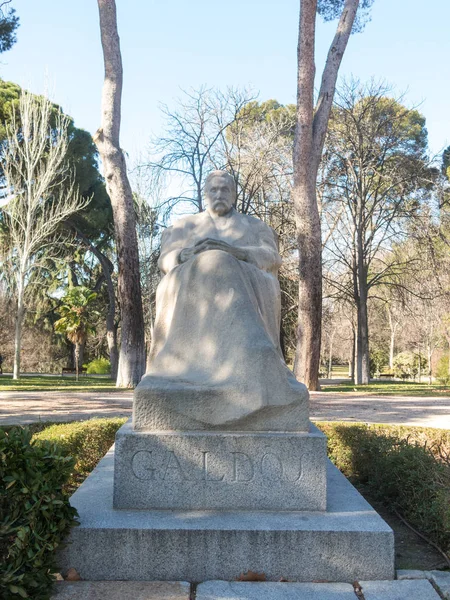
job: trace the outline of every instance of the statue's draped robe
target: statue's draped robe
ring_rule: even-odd
[[[147,395],[153,389],[153,402],[164,405],[175,430],[179,426],[214,426],[221,427],[235,423],[244,425],[252,414],[270,414],[270,408],[291,405],[304,401],[307,394],[305,387],[297,382],[283,360],[279,342],[280,322],[280,291],[277,274],[281,262],[274,231],[260,220],[238,213],[233,209],[229,216],[217,221],[222,225],[219,230],[215,220],[206,212],[181,219],[163,233],[159,266],[164,275],[158,287],[156,302],[157,307],[149,369],[139,388]],[[217,239],[246,250],[247,260],[243,261],[222,250],[207,250],[180,264],[179,257],[181,249],[191,247],[205,238]]]

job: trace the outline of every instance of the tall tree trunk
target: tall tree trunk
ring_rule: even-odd
[[[370,368],[369,345],[368,312],[367,301],[368,303],[367,275],[367,271],[362,258],[362,246],[361,246],[358,259],[358,270],[357,274],[358,284],[357,315],[356,364],[356,383],[366,385],[370,382]]]
[[[328,371],[328,378],[331,379],[332,377],[332,367],[333,347],[333,341],[335,333],[335,331],[333,331],[330,336],[329,345],[329,350]]]
[[[316,180],[335,90],[338,72],[353,24],[359,0],[346,0],[341,15],[334,38],[329,50],[323,74],[316,107],[314,111],[314,87],[315,65],[314,59],[317,0],[301,0],[298,46],[297,103],[297,117],[294,141],[294,171],[292,197],[295,213],[299,254],[299,308],[297,338],[294,368],[297,378],[305,383],[310,390],[319,389],[322,298],[321,226],[316,196]]]
[[[351,361],[350,372],[349,374],[352,381],[355,382],[355,374],[356,352],[356,333],[354,324],[352,322],[352,346]]]
[[[428,364],[428,368],[429,384],[430,386],[432,383],[432,362],[431,364],[433,351],[430,342],[427,343]]]
[[[357,295],[358,297],[357,306],[357,378],[356,383],[366,385],[370,382],[369,344],[368,317],[367,300],[368,302],[367,268],[365,258],[365,242],[362,223],[364,217],[360,198],[358,198],[358,206],[357,211],[358,219],[358,223],[356,239],[356,263],[357,269],[356,273],[357,285]]]
[[[369,383],[370,379],[369,345],[368,324],[367,303],[367,298],[366,293],[363,292],[363,294],[358,305],[357,318],[357,353],[356,383],[366,385]]]
[[[450,331],[448,327],[444,325],[444,336],[446,340],[448,348],[447,365],[447,374],[450,375]]]
[[[296,378],[305,383],[310,390],[319,390],[319,379],[318,381],[320,362],[322,306],[322,276],[320,219],[318,214],[314,190],[308,190],[308,183],[301,182],[293,193],[294,205],[296,205],[297,239],[300,250],[299,267],[299,298],[297,338],[294,367]]]
[[[448,374],[450,377],[450,338],[448,337],[447,336],[448,352],[448,363],[447,368]]]
[[[76,369],[78,369],[77,373],[78,372],[80,367],[82,367],[84,360],[84,355],[86,342],[85,341],[78,343],[75,344],[74,351],[74,360]]]
[[[109,356],[111,367],[111,378],[115,381],[117,378],[119,357],[117,343],[117,337],[115,323],[113,317],[112,319],[109,310],[106,321],[106,326],[107,330],[106,335]]]
[[[395,329],[397,328],[392,328],[391,331],[390,339],[389,360],[389,368],[390,372],[392,372],[394,363],[395,347]]]
[[[125,158],[119,143],[121,113],[122,65],[117,27],[116,7],[114,0],[98,0],[100,19],[101,38],[105,65],[105,77],[102,98],[102,124],[94,138],[100,154],[104,168],[105,179],[113,210],[118,259],[118,291],[121,313],[121,340],[117,381],[117,387],[133,387],[139,382],[145,370],[144,330],[136,224],[132,193],[126,170]]]
[[[79,381],[79,375],[80,355],[80,343],[76,341],[75,346],[75,361],[76,377],[76,381]]]
[[[17,307],[15,329],[15,349],[14,354],[13,377],[14,380],[18,380],[20,377],[21,357],[22,335],[23,322],[25,313],[24,300],[25,283],[23,274],[21,274],[19,279],[17,293]]]
[[[388,305],[387,311],[390,329],[390,338],[389,361],[389,369],[392,374],[394,363],[395,345],[395,341],[396,331],[398,327],[398,322],[393,320],[390,308]]]
[[[292,194],[297,230],[297,239],[299,251],[299,307],[296,351],[295,356],[294,369],[296,377],[305,383],[310,390],[320,389],[318,379],[320,364],[322,293],[321,228],[316,195],[316,183],[317,171],[314,167],[313,154],[314,82],[315,70],[314,55],[317,0],[301,0],[298,48],[297,117],[293,157],[294,165],[294,183]]]
[[[418,351],[418,355],[419,359],[418,366],[418,382],[421,383],[422,374],[421,357],[421,351],[419,346]]]

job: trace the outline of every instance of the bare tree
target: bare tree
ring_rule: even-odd
[[[234,123],[221,135],[221,151],[223,155],[222,161],[225,167],[235,178],[237,185],[237,208],[241,213],[254,215],[267,223],[285,237],[285,226],[294,225],[290,198],[292,174],[292,139],[295,122],[295,109],[293,105],[283,106],[272,100],[261,103],[251,101],[242,109]]]
[[[339,92],[330,123],[325,152],[326,169],[322,203],[323,226],[333,230],[326,247],[327,259],[335,262],[336,274],[333,285],[353,298],[357,312],[357,383],[369,383],[369,342],[368,301],[370,289],[383,283],[395,284],[395,277],[411,263],[411,258],[392,251],[393,244],[404,238],[406,224],[419,212],[434,177],[425,154],[427,144],[425,120],[417,111],[403,107],[399,100],[386,96],[389,90],[386,86],[372,83],[363,87],[357,82],[352,82]],[[350,275],[348,279],[341,277],[344,271]]]
[[[25,292],[33,271],[43,267],[45,262],[63,237],[60,227],[65,220],[88,204],[89,200],[83,199],[75,187],[66,162],[68,143],[68,131],[69,119],[58,110],[55,115],[52,103],[44,97],[36,97],[29,93],[22,92],[17,113],[13,114],[11,121],[7,126],[7,137],[2,146],[0,160],[5,182],[3,214],[7,238],[6,253],[2,258],[14,277],[17,302],[16,313],[14,368],[13,378],[18,379],[20,375],[22,328],[26,310],[25,301]]]
[[[229,88],[224,91],[204,88],[198,90],[184,91],[182,98],[178,99],[176,109],[171,109],[165,105],[161,107],[166,121],[165,134],[151,143],[149,159],[141,164],[139,170],[146,173],[151,181],[151,186],[162,188],[167,186],[171,177],[175,177],[178,193],[166,199],[164,205],[166,216],[176,204],[185,203],[189,211],[200,212],[204,210],[202,195],[204,180],[210,170],[226,168],[226,135],[230,127],[243,117],[243,108],[255,97],[247,90]]]
[[[336,85],[338,71],[355,21],[360,0],[300,0],[300,13],[298,53],[297,108],[297,121],[294,144],[294,183],[292,197],[295,209],[299,254],[299,296],[298,339],[295,366],[295,375],[312,390],[318,389],[318,379],[320,355],[322,294],[321,233],[320,219],[316,196],[316,181]],[[314,91],[315,63],[314,59],[316,14],[318,10],[326,19],[339,17],[336,33],[328,53],[317,101],[314,106]],[[362,0],[361,8],[368,8],[373,0]]]
[[[156,291],[161,278],[158,262],[160,253],[161,233],[161,228],[158,222],[158,215],[159,205],[151,206],[142,196],[136,197],[138,225],[138,235],[140,258],[142,266],[141,271],[141,283],[144,302],[144,318],[146,338],[146,347],[147,367],[149,366],[150,354],[150,349],[153,336],[153,330],[156,311]]]
[[[121,317],[121,339],[117,383],[117,387],[132,387],[138,384],[145,370],[144,330],[136,223],[132,192],[128,178],[124,154],[120,147],[119,139],[121,118],[122,64],[117,26],[116,6],[114,0],[98,0],[101,37],[105,67],[105,75],[102,98],[102,123],[94,138],[102,160],[107,190],[111,200],[114,220],[118,262],[118,293]]]

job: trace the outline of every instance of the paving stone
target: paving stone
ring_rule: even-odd
[[[450,571],[430,571],[429,575],[434,584],[437,586],[440,592],[445,600],[450,600]]]
[[[420,570],[396,570],[396,576],[397,580],[404,580],[425,579],[429,579],[429,572]]]
[[[199,585],[197,589],[196,600],[355,600],[353,585],[344,583],[303,583],[241,582],[209,581]]]
[[[440,600],[439,596],[429,581],[425,579],[420,580],[368,581],[359,581],[365,600]]]
[[[147,582],[143,581],[139,582],[133,581],[128,582],[120,581],[99,581],[95,582],[85,581],[72,582],[60,581],[55,584],[53,599],[58,600],[147,600],[188,600],[190,592],[190,584],[183,582]]]

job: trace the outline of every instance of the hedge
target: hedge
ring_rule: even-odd
[[[5,600],[21,598],[32,598],[38,600],[49,598],[56,568],[55,562],[55,549],[64,539],[75,522],[76,510],[69,505],[68,495],[62,490],[72,471],[74,462],[59,445],[49,442],[35,443],[31,442],[31,431],[17,427],[6,431],[0,429],[0,597]]]
[[[117,430],[126,422],[126,418],[105,418],[59,424],[53,424],[34,434],[33,439],[36,443],[47,442],[56,443],[68,454],[74,457],[75,461],[74,470],[65,487],[68,492],[73,492],[80,485],[110,448],[114,442]]]
[[[365,488],[374,499],[381,500],[387,507],[403,516],[407,521],[436,544],[450,557],[450,431],[416,427],[338,423],[324,423],[315,423],[328,436],[328,454],[334,464],[355,484],[363,484]]]

